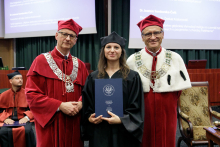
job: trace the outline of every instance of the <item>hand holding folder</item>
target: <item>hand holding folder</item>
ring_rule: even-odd
[[[121,121],[119,117],[115,114],[109,111],[108,112],[108,113],[111,117],[110,118],[102,117],[103,118],[101,119],[106,121],[110,124],[121,124]]]

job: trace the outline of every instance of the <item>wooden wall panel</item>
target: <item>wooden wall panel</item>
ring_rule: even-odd
[[[220,73],[215,73],[214,77],[214,81],[217,81],[215,82],[216,84],[215,86],[214,84],[215,92],[214,102],[220,102]]]
[[[13,45],[14,47],[13,43],[13,39],[0,39],[0,57],[2,57],[4,66],[8,66],[10,70],[13,66],[14,68],[14,51],[13,47],[14,49]]]
[[[14,70],[0,70],[0,89],[7,88],[11,88],[11,84],[9,82],[9,78],[8,80],[7,74],[14,72]],[[26,75],[27,75],[28,70],[20,70],[18,71],[22,74],[23,78],[23,86],[21,87],[25,88],[26,81],[27,79]],[[89,70],[89,74],[90,73],[94,70]]]

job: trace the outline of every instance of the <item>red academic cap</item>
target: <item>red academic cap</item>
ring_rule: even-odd
[[[158,26],[162,28],[163,28],[163,24],[165,20],[159,18],[153,15],[150,15],[148,16],[142,20],[137,24],[140,29],[141,32],[144,28],[145,28],[149,26],[157,25]]]
[[[76,23],[73,19],[68,19],[70,20],[62,21],[63,20],[58,21],[58,31],[61,29],[68,29],[74,31],[78,37],[79,32],[82,30],[82,27]]]

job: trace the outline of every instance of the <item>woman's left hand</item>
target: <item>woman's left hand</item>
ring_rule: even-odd
[[[112,116],[110,118],[102,117],[102,120],[104,120],[108,122],[110,124],[121,124],[121,121],[119,117],[113,113],[109,111],[108,110],[108,114]]]

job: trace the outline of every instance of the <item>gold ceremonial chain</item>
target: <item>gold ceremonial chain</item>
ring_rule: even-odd
[[[155,71],[153,71],[152,70],[150,79],[153,80],[161,78],[160,77],[159,73]]]
[[[62,72],[57,65],[54,60],[51,54],[49,53],[45,53],[42,55],[44,55],[50,67],[54,73],[60,80],[66,82],[65,87],[66,85],[66,91],[67,93],[72,92],[74,92],[74,86],[73,82],[76,78],[78,73],[78,59],[76,57],[72,56],[73,65],[73,69],[70,75],[67,75]]]
[[[135,53],[135,64],[137,68],[143,76],[151,80],[155,80],[158,79],[166,74],[170,67],[172,60],[172,52],[168,50],[166,50],[165,55],[166,53],[166,57],[163,63],[161,68],[160,69],[156,71],[152,71],[148,69],[147,68],[143,63],[142,61],[141,54],[140,52]]]

